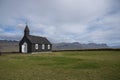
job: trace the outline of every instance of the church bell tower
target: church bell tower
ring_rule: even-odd
[[[27,24],[26,25],[24,32],[24,36],[28,36],[30,32]]]

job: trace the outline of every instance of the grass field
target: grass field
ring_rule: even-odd
[[[75,51],[71,52],[55,52],[49,53],[31,54],[4,54],[1,56],[0,57],[0,80],[120,80],[120,51]]]

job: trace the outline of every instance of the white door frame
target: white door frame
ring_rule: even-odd
[[[27,47],[27,43],[25,42],[24,42],[21,47],[22,51],[22,53],[27,53],[28,51]]]

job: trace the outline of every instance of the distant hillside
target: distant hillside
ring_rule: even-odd
[[[0,40],[0,52],[18,52],[19,50],[19,44],[18,46],[19,42],[17,41],[5,40]]]
[[[120,45],[116,45],[118,46],[109,46],[112,48],[119,48],[120,50]]]
[[[106,45],[108,44],[99,44],[93,43],[83,44],[76,42],[72,43],[61,43],[53,44],[53,50],[67,50],[80,49],[97,49],[106,48],[110,48]]]
[[[99,44],[93,43],[83,44],[76,42],[72,43],[53,43],[53,50],[71,50],[84,49],[97,49],[106,48],[110,48],[106,45],[108,44]],[[18,41],[14,41],[8,40],[10,41],[6,40],[0,40],[0,51],[3,52],[18,52],[19,50],[19,42]]]

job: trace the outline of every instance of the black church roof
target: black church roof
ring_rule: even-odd
[[[40,44],[51,44],[46,37],[42,37],[30,35],[27,36],[27,37],[31,43]]]

